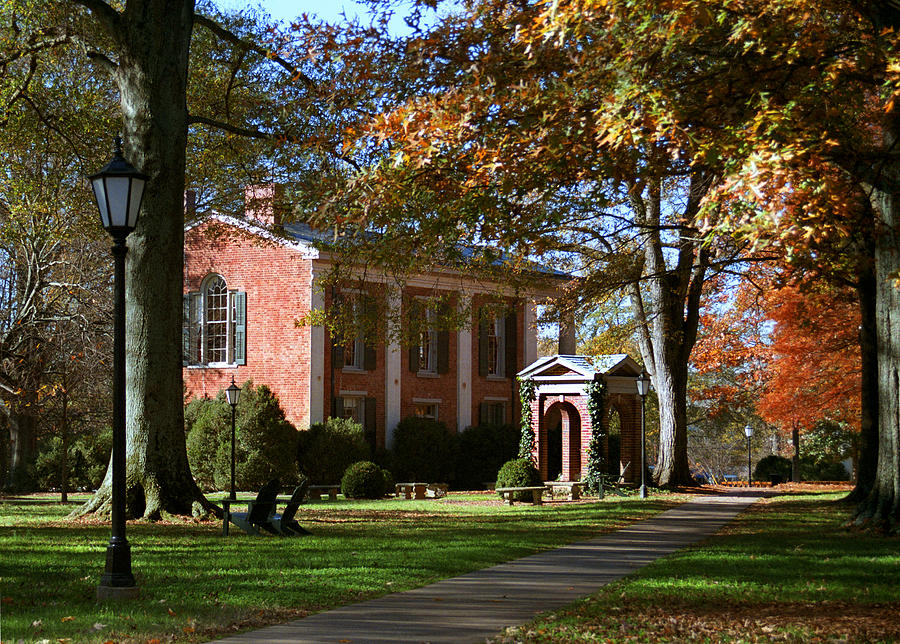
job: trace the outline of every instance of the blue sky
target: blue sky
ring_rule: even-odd
[[[249,6],[260,6],[277,20],[289,21],[302,13],[315,14],[320,18],[330,22],[338,22],[341,18],[341,14],[344,10],[348,17],[360,16],[364,18],[367,14],[365,3],[359,3],[353,0],[215,0],[217,5],[224,9],[238,9]],[[392,22],[392,27],[401,30],[405,27],[401,17],[396,16]]]

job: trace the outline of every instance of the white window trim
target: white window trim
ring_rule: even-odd
[[[199,294],[200,298],[198,329],[198,339],[200,354],[199,361],[185,365],[189,369],[224,368],[236,368],[238,364],[236,358],[236,295],[241,290],[228,288],[228,282],[220,273],[210,273],[202,280],[199,291],[193,291],[186,294],[188,296]],[[226,357],[225,361],[212,362],[207,360],[209,349],[207,344],[209,327],[207,299],[210,285],[215,279],[220,279],[225,286],[226,296],[226,312],[225,331],[226,346],[225,353]]]

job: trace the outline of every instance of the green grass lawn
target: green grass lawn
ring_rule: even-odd
[[[609,498],[602,502],[503,506],[494,495],[451,495],[441,500],[317,501],[302,507],[297,519],[315,535],[301,538],[249,537],[233,527],[230,537],[220,537],[221,522],[129,522],[128,529],[134,573],[142,595],[137,601],[97,604],[95,593],[104,565],[110,526],[103,522],[69,522],[64,518],[76,505],[61,505],[49,494],[0,499],[0,638],[3,642],[36,641],[108,642],[201,641],[242,629],[283,621],[320,610],[418,586],[604,532],[664,510],[684,498],[659,497],[644,503],[634,498]]]
[[[900,642],[900,539],[845,529],[853,508],[835,501],[842,495],[811,494],[778,497],[758,502],[727,527],[725,531],[702,544],[653,563],[636,574],[604,588],[593,597],[509,631],[494,642],[801,642]]]

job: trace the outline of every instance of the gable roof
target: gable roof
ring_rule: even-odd
[[[307,259],[319,259],[319,251],[313,244],[313,239],[291,234],[287,235],[279,235],[276,230],[250,220],[238,218],[213,212],[209,213],[185,226],[185,232],[189,231],[211,221],[216,221],[225,225],[231,226],[268,241],[299,252]]]
[[[520,378],[530,378],[553,382],[591,381],[603,376],[624,376],[633,377],[641,374],[641,367],[631,358],[626,354],[612,354],[597,356],[573,355],[557,355],[540,358],[525,368],[517,374]]]

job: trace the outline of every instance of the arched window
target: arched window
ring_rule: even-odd
[[[213,274],[204,279],[201,290],[184,294],[183,361],[184,366],[218,366],[246,364],[246,293],[234,290],[229,290],[223,276]]]

